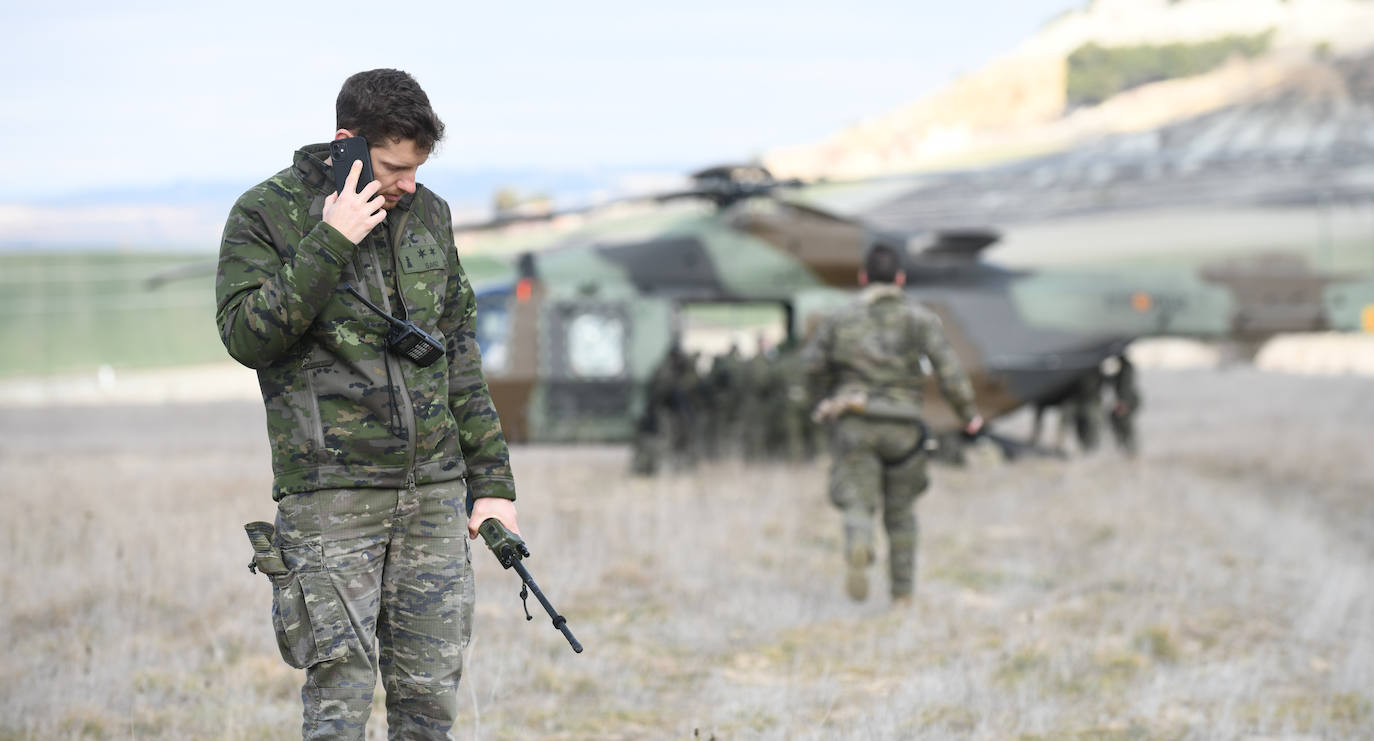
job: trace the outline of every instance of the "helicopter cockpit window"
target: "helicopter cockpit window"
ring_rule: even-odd
[[[567,333],[569,370],[577,378],[613,378],[622,376],[626,373],[625,342],[627,333],[625,320],[621,317],[595,313],[582,313],[567,323]]]

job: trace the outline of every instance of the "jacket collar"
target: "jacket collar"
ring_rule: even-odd
[[[320,143],[303,146],[296,151],[293,160],[293,171],[302,182],[314,190],[326,193],[332,190],[333,181],[331,168],[328,163],[329,152],[328,143]]]
[[[900,298],[902,295],[902,287],[893,284],[885,283],[871,283],[862,289],[860,295],[862,302],[867,305],[888,298]]]

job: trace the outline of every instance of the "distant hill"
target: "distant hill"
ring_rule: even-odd
[[[1367,0],[1097,0],[1053,19],[1021,46],[920,101],[856,124],[818,143],[771,151],[763,162],[780,177],[856,177],[975,166],[1056,152],[1101,136],[1151,130],[1231,106],[1279,98],[1290,93],[1340,95],[1338,60],[1374,47],[1374,3]],[[1107,84],[1108,95],[1082,94]]]
[[[0,250],[20,250],[38,248],[107,248],[203,251],[217,250],[225,218],[234,201],[254,182],[197,182],[138,188],[79,192],[25,203],[0,203]],[[503,169],[470,170],[440,169],[422,171],[422,181],[447,199],[458,222],[489,218],[492,194],[502,187],[515,187],[522,193],[557,193],[561,203],[576,206],[610,196],[680,186],[682,175],[694,163],[667,163],[655,166],[567,170]]]

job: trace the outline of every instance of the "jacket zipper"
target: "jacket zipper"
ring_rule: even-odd
[[[303,368],[299,370],[305,375],[307,391],[310,402],[310,411],[312,415],[312,442],[316,445],[313,454],[316,461],[325,462],[327,458],[322,416],[317,388],[314,380],[315,368]],[[303,360],[302,365],[307,365]]]
[[[403,423],[407,430],[407,470],[413,477],[417,444],[417,434],[413,404],[405,382],[403,363],[386,352],[388,363],[395,362],[399,388],[404,399],[401,408]],[[404,319],[409,320],[409,309],[405,304],[404,289],[398,257],[400,239],[409,220],[411,213],[408,209],[403,211],[399,221],[394,229],[390,230],[392,237],[390,247],[397,292],[397,298],[404,310]],[[395,314],[388,300],[388,311]],[[387,295],[383,283],[383,297]]]

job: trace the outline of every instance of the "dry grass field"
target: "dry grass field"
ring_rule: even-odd
[[[885,597],[854,605],[843,596],[838,517],[826,504],[824,462],[795,467],[730,465],[643,481],[626,477],[627,451],[616,447],[521,447],[513,452],[523,526],[534,554],[527,564],[587,648],[576,656],[530,600],[537,620],[524,622],[516,577],[480,552],[477,622],[463,682],[464,708],[457,739],[1370,739],[1374,732],[1374,380],[1299,377],[1235,369],[1144,373],[1143,457],[1129,462],[1109,449],[1078,458],[935,470],[936,484],[919,505],[922,529],[918,599],[911,609],[892,610]],[[0,642],[0,739],[288,739],[298,734],[298,673],[281,663],[269,628],[268,581],[250,573],[242,522],[273,516],[261,409],[253,404],[0,409]],[[373,737],[385,738],[381,712],[374,713]]]

